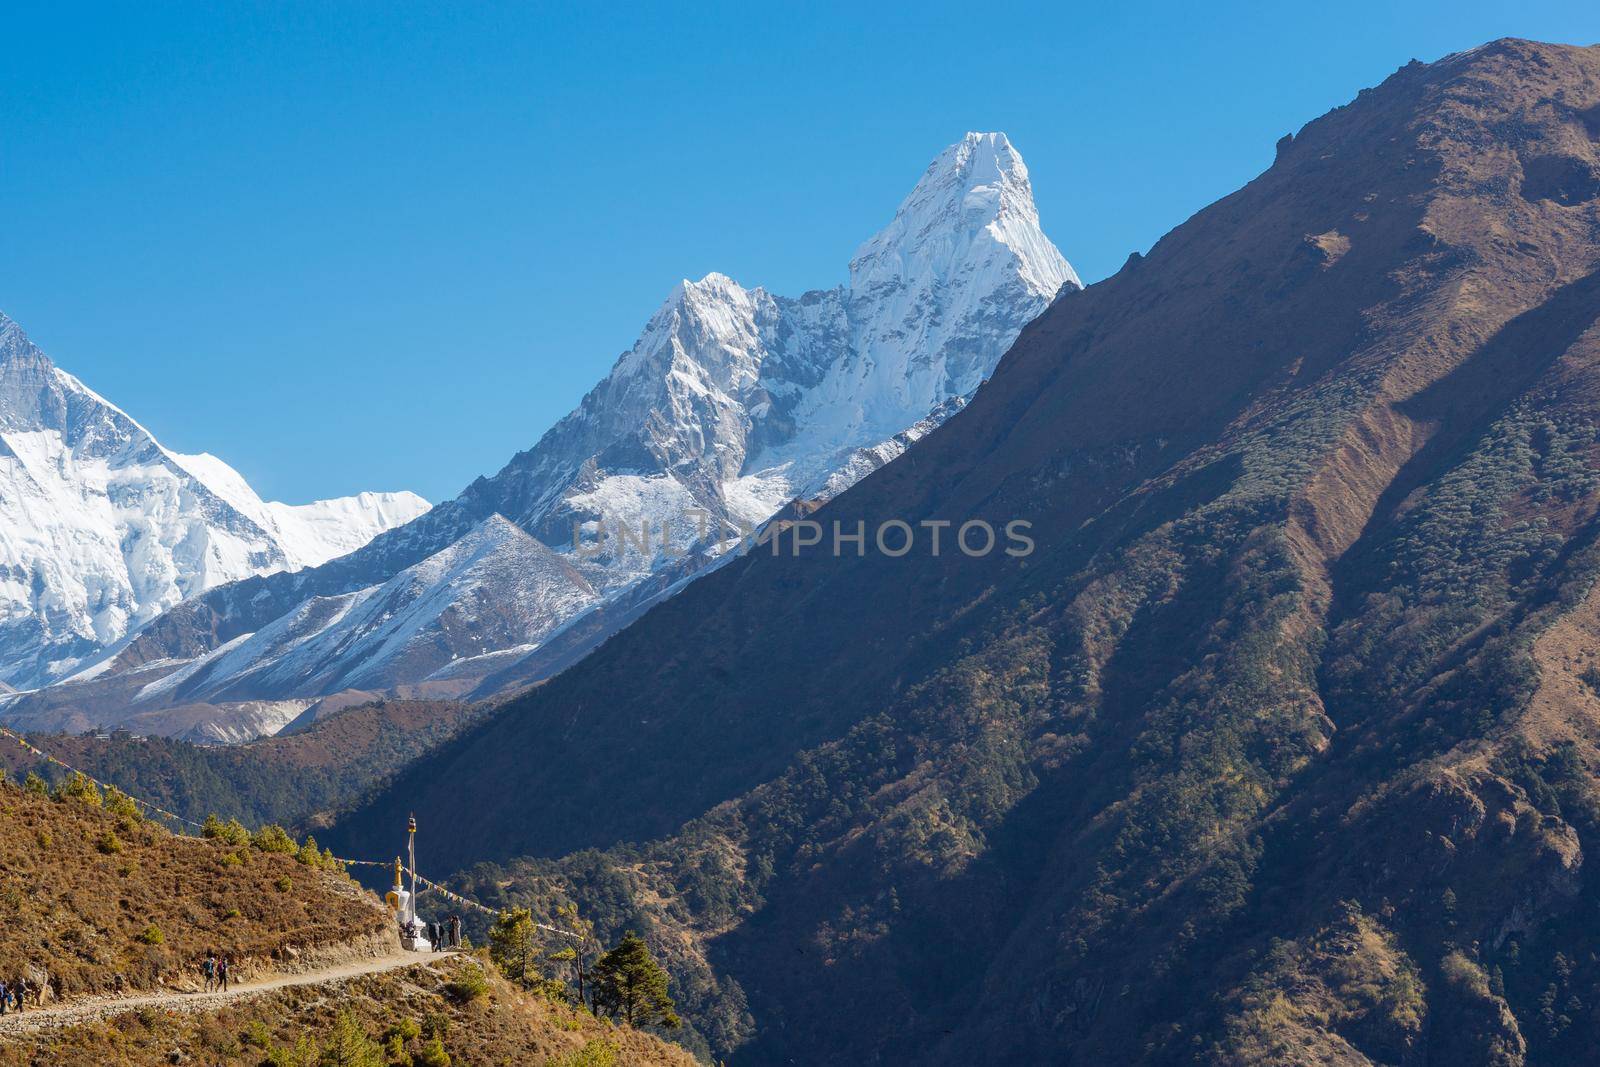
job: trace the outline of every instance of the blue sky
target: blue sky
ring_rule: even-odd
[[[410,488],[441,500],[528,446],[608,370],[676,280],[717,270],[785,294],[839,283],[854,247],[885,222],[932,156],[967,130],[1006,130],[1029,163],[1045,228],[1088,282],[1105,276],[1191,214],[1266,168],[1277,139],[1404,65],[1510,34],[1586,45],[1600,40],[1600,4],[1444,3],[1036,5],[985,4],[839,5],[764,12],[750,5],[554,8],[527,5],[227,4],[7,5],[0,28],[8,43],[0,77],[0,304],[60,363],[146,423],[171,448],[221,454],[267,496],[294,502],[361,490]]]

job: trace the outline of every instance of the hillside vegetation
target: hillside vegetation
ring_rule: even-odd
[[[1589,1061],[1600,1042],[1600,863],[1600,657],[1600,50],[1506,41],[1401,71],[1281,142],[1270,170],[1177,228],[1112,278],[1057,300],[1024,334],[965,411],[812,517],[837,522],[1028,520],[1039,549],[1026,557],[797,551],[753,553],[687,588],[561,676],[468,730],[333,830],[334,847],[368,848],[408,813],[455,831],[430,854],[481,896],[548,910],[576,900],[607,940],[630,925],[667,947],[689,1039],[739,1063],[906,1062],[1569,1064]]]
[[[0,784],[0,977],[8,981],[31,974],[57,998],[196,983],[200,961],[211,951],[232,957],[242,976],[280,966],[332,946],[350,946],[380,938],[392,925],[377,899],[285,838],[271,834],[231,841],[180,836],[141,818],[135,806],[116,793],[107,798],[85,780],[68,782],[50,797],[38,779]]]
[[[0,1042],[0,1067],[31,1067],[43,1063],[64,1067],[154,1067],[178,1062],[237,1067],[315,1067],[326,1063],[362,1067],[617,1067],[660,1064],[690,1067],[696,1061],[680,1048],[633,1029],[596,1020],[587,1013],[514,988],[483,962],[466,957],[446,957],[402,969],[319,986],[299,986],[238,1000],[216,1011],[144,1011],[115,1014],[101,1022]]]
[[[354,802],[481,715],[485,706],[449,701],[381,700],[336,712],[303,730],[232,746],[206,746],[159,737],[135,740],[122,733],[99,739],[92,735],[36,735],[31,742],[75,768],[195,822],[212,813],[253,826],[269,822],[312,829],[333,812]],[[67,772],[35,758],[14,743],[0,740],[0,766],[17,778],[31,769],[54,783]]]
[[[274,825],[254,831],[213,819],[208,837],[182,837],[143,820],[127,797],[75,777],[48,793],[41,778],[0,782],[0,906],[4,913],[0,981],[27,980],[41,995],[25,1012],[0,1018],[0,1067],[49,1064],[70,1067],[188,1063],[315,1067],[319,1065],[550,1065],[554,1067],[694,1063],[686,1052],[638,1029],[597,1018],[550,982],[521,990],[504,980],[489,956],[422,956],[409,966],[399,959],[392,918],[382,904],[307,843],[298,846]],[[234,984],[289,975],[295,983],[218,1000],[200,998],[199,963],[210,953],[232,960]],[[342,978],[345,966],[370,963],[399,968]],[[156,1004],[119,1008],[122,995],[152,994]]]

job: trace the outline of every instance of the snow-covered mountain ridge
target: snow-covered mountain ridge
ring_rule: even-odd
[[[679,284],[608,377],[529,451],[516,457],[495,481],[539,487],[537,494],[518,493],[508,515],[553,546],[571,545],[573,523],[666,526],[680,548],[695,539],[685,508],[707,511],[729,532],[762,522],[793,497],[843,489],[840,474],[858,462],[857,450],[877,448],[978,386],[1024,326],[1066,285],[1081,287],[1074,271],[1040,229],[1026,166],[1003,133],[970,134],[935,158],[887,227],[861,246],[851,261],[846,285],[790,298],[743,286],[721,273]],[[626,584],[663,561],[636,553],[602,553],[601,588]]]
[[[427,503],[412,493],[372,494],[295,506],[261,500],[237,472],[212,455],[187,456],[168,451],[132,418],[46,358],[15,322],[0,313],[0,679],[13,688],[29,688],[55,680],[190,595],[251,575],[319,565],[424,512]]]
[[[633,345],[574,410],[493,476],[478,479],[451,501],[325,565],[226,585],[184,602],[150,624],[84,676],[83,700],[115,705],[304,698],[355,686],[465,692],[489,674],[531,680],[542,647],[562,633],[566,660],[714,562],[741,530],[759,525],[795,497],[830,497],[898,455],[966,403],[1027,323],[1078,277],[1040,228],[1026,165],[1003,134],[975,132],[934,159],[886,227],[856,250],[843,285],[786,298],[715,273],[676,285]],[[617,535],[652,530],[649,552],[625,547]],[[0,715],[46,714],[42,704],[13,701]],[[116,690],[114,678],[138,674],[139,691]],[[150,684],[154,663],[174,672],[167,683]],[[51,707],[67,699],[65,684],[52,690]],[[574,530],[583,530],[586,552],[574,552]],[[532,567],[533,581],[512,579],[518,567]],[[450,569],[457,556],[474,561],[464,572]],[[532,663],[521,675],[507,663]]]

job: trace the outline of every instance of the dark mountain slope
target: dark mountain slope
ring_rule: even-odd
[[[1504,41],[1430,65],[1413,64],[1283,142],[1271,170],[1184,224],[1110,280],[1062,298],[1028,329],[964,413],[814,516],[823,522],[1028,519],[1038,550],[1023,558],[916,550],[903,557],[752,554],[655,609],[592,657],[475,728],[335,831],[350,850],[385,841],[408,809],[451,832],[428,856],[435,868],[535,855],[472,875],[475,891],[541,902],[572,894],[610,923],[657,924],[681,934],[678,970],[695,1025],[712,1046],[750,1062],[877,1057],[887,1061],[1566,1062],[1600,1038],[1600,901],[1581,857],[1600,827],[1595,790],[1600,634],[1595,513],[1600,510],[1600,51]]]
[[[486,706],[447,701],[380,700],[337,711],[300,729],[292,726],[277,735],[233,746],[205,746],[164,738],[135,738],[125,735],[30,735],[36,746],[72,766],[189,820],[200,821],[210,814],[238,819],[250,827],[273,822],[301,829],[316,828],[336,810],[350,806],[394,774],[486,712]],[[68,773],[7,741],[0,745],[0,769],[18,781],[32,771],[54,782]]]
[[[598,775],[608,776],[623,755],[635,776],[711,744],[717,755],[702,762],[728,781],[662,798],[674,806],[609,832],[638,837],[660,832],[770,776],[795,749],[838,734],[838,727],[881,707],[900,682],[947,660],[953,621],[1007,609],[1022,597],[994,595],[1000,582],[1026,593],[1051,589],[1050,572],[1079,577],[1097,552],[1167,522],[1246,477],[1239,446],[1221,435],[1247,442],[1274,393],[1297,397],[1304,416],[1292,421],[1294,461],[1308,468],[1317,445],[1328,449],[1362,401],[1348,374],[1318,387],[1321,368],[1362,347],[1366,308],[1398,318],[1388,305],[1403,295],[1385,268],[1408,254],[1427,258],[1433,242],[1419,228],[1432,179],[1426,161],[1408,168],[1408,148],[1390,143],[1392,133],[1337,112],[1306,130],[1293,157],[1162,241],[1148,258],[1089,290],[1067,296],[1027,330],[968,412],[819,514],[848,527],[885,518],[1030,519],[1041,548],[1025,561],[915,552],[899,560],[820,553],[777,561],[761,550],[661,607],[608,645],[604,656],[565,676],[488,728],[468,758],[493,760],[503,730],[536,730],[541,747],[581,748]],[[556,804],[560,813],[527,830],[542,839],[500,841],[498,852],[557,851],[607,838],[580,825],[587,804],[569,778],[529,803]],[[1406,187],[1368,206],[1369,182],[1322,157],[1317,140],[1352,143],[1351,155],[1386,157]],[[1369,215],[1360,244],[1344,258],[1348,273],[1323,269],[1305,233],[1332,230],[1349,204]],[[455,862],[492,852],[487,841],[463,841]],[[522,751],[501,749],[500,765],[525,765]],[[494,782],[496,767],[475,762],[480,780]]]

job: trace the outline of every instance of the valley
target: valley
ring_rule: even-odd
[[[0,978],[38,996],[0,1021],[0,1064],[480,1065],[765,1064],[1558,1065],[1590,1062],[1600,1030],[1600,413],[1600,48],[1505,38],[1400,68],[1277,141],[1268,166],[1087,286],[1043,231],[1030,172],[1006,134],[970,132],[938,154],[835,286],[786,297],[715,271],[677,284],[607,375],[527,449],[441,504],[374,493],[296,508],[264,501],[218,459],[174,454],[0,320],[0,549],[10,553],[0,704]],[[237,986],[213,990],[200,967],[228,959]]]

